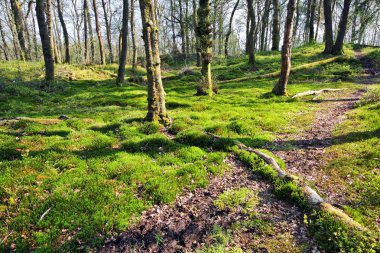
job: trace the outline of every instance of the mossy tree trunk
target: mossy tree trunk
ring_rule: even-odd
[[[196,34],[199,38],[201,53],[202,63],[202,67],[201,72],[203,79],[198,89],[197,94],[200,95],[208,95],[212,96],[214,92],[213,91],[213,83],[211,69],[212,57],[212,44],[213,46],[212,37],[212,29],[210,17],[210,11],[211,13],[210,4],[210,0],[199,0],[199,7],[197,12],[199,20]]]
[[[120,85],[124,82],[125,76],[125,71],[127,54],[128,40],[128,26],[129,20],[128,22],[129,16],[129,0],[123,0],[123,12],[122,29],[121,33],[122,41],[119,64],[118,75],[117,80],[117,84]]]
[[[137,67],[137,48],[136,35],[135,12],[135,0],[132,0],[131,2],[130,15],[131,32],[132,44],[132,70],[136,71]]]
[[[279,50],[280,36],[280,30],[279,21],[280,17],[279,2],[278,0],[273,0],[272,5],[273,3],[273,16],[272,27],[272,51],[277,51]]]
[[[105,61],[105,51],[103,42],[100,27],[99,18],[96,0],[93,0],[93,6],[95,17],[95,22],[97,35],[99,44],[100,56],[101,63],[103,66],[106,62]]]
[[[57,6],[59,19],[62,27],[64,37],[65,49],[65,63],[70,63],[70,52],[69,37],[65,21],[64,21],[62,8],[61,1],[62,0],[57,0]]]
[[[328,54],[332,53],[334,44],[333,41],[333,33],[332,14],[332,5],[331,0],[323,0],[324,11],[325,27],[325,46],[324,53]]]
[[[143,29],[143,38],[145,46],[146,58],[146,64],[148,84],[148,112],[146,117],[146,121],[163,123],[164,125],[168,125],[170,123],[170,119],[167,114],[165,99],[165,92],[163,86],[161,74],[161,66],[159,48],[159,41],[158,28],[156,20],[156,12],[154,2],[153,0],[139,0],[140,6]]]
[[[347,29],[348,18],[351,4],[351,0],[344,0],[344,2],[342,14],[341,19],[339,25],[339,29],[336,41],[333,48],[333,54],[342,54],[343,52],[343,44]]]
[[[201,54],[200,43],[199,36],[195,36],[196,38],[195,42],[196,52],[196,60],[197,58],[196,65],[197,67],[201,67]],[[195,33],[197,33],[198,21],[197,7],[197,3],[196,0],[193,0],[193,22],[195,29]]]
[[[23,19],[23,15],[20,4],[18,0],[12,0],[10,1],[16,29],[17,33],[17,36],[21,51],[20,56],[21,60],[30,60],[30,56],[27,53],[26,45],[25,41],[25,37],[24,32],[25,34],[25,29]]]
[[[1,21],[1,18],[0,21],[0,33],[3,44],[3,47],[2,47],[5,59],[8,61],[10,58],[11,57],[7,54],[9,54],[9,50],[5,36],[5,35]]]
[[[291,67],[291,57],[293,37],[293,22],[296,5],[297,0],[289,0],[287,8],[287,15],[285,24],[284,35],[284,40],[282,50],[282,59],[281,72],[280,77],[278,82],[273,89],[273,93],[277,95],[286,95],[288,91],[286,91],[290,73]]]
[[[46,19],[46,14],[45,1],[43,0],[36,0],[36,7],[35,7],[37,19],[38,24],[41,38],[42,48],[45,64],[45,73],[46,73],[45,77],[46,83],[50,83],[50,82],[54,81],[54,63],[52,47],[51,40],[49,36],[47,20]]]

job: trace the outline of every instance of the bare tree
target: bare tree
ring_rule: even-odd
[[[127,0],[123,0],[123,11],[122,32],[122,43],[120,56],[118,74],[117,80],[117,84],[120,85],[124,82],[125,76],[125,71],[127,54],[128,38],[128,28],[129,8],[129,1]]]

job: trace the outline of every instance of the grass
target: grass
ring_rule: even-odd
[[[174,123],[170,131],[178,136],[178,142],[171,141],[161,134],[157,125],[141,123],[146,111],[146,88],[141,85],[131,85],[127,82],[123,87],[117,87],[111,76],[118,68],[114,65],[86,67],[80,66],[58,65],[58,80],[49,90],[41,91],[39,85],[43,76],[43,65],[39,63],[10,62],[0,64],[0,118],[25,117],[20,120],[0,121],[0,238],[6,238],[0,245],[0,251],[5,251],[15,247],[19,252],[87,251],[103,244],[105,238],[123,231],[137,222],[141,213],[155,204],[171,203],[184,188],[206,187],[210,175],[223,173],[227,168],[223,161],[226,155],[224,141],[215,146],[203,131],[208,131],[226,138],[236,139],[252,147],[260,148],[274,140],[278,134],[295,133],[308,127],[319,105],[302,100],[293,100],[287,97],[274,97],[269,94],[276,78],[264,78],[220,84],[218,95],[211,98],[194,96],[199,74],[177,74],[183,72],[167,63],[164,75],[168,109]],[[332,63],[296,71],[290,80],[289,93],[293,94],[312,89],[347,87],[355,90],[359,86],[352,81],[352,76],[359,71],[358,63],[352,59],[351,47],[347,47],[348,56],[340,64]],[[214,66],[215,73],[220,80],[224,80],[250,76],[245,58],[241,57],[228,60],[216,59]],[[310,45],[295,50],[293,64],[298,66],[326,59],[321,45]],[[259,71],[257,75],[278,71],[280,54],[270,52],[260,52],[257,56]],[[371,103],[358,108],[358,114],[365,113],[370,121],[376,105]],[[374,138],[365,138],[365,148],[377,143]],[[292,190],[292,186],[280,183],[282,192]],[[57,120],[60,115],[68,115],[70,120]],[[363,126],[363,131],[374,131],[373,127]],[[369,183],[369,189],[376,190],[376,183]],[[143,75],[145,70],[139,69],[137,75]],[[128,76],[135,75],[128,68]],[[352,159],[346,161],[349,168]]]

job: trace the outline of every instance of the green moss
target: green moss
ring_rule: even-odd
[[[254,209],[259,202],[257,194],[251,190],[247,188],[238,188],[240,189],[226,191],[219,195],[217,199],[214,201],[214,205],[220,210],[225,211],[236,211],[240,209],[245,213],[250,213],[251,215],[254,211]]]

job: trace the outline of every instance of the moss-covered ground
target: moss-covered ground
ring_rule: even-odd
[[[199,77],[197,68],[192,67],[192,62],[173,67],[169,60],[164,66],[164,83],[167,95],[167,106],[174,123],[170,131],[178,136],[178,143],[167,139],[160,131],[160,126],[142,122],[146,112],[146,87],[142,84],[126,83],[121,87],[117,87],[112,75],[117,69],[116,65],[90,67],[62,65],[57,66],[58,81],[47,90],[40,90],[39,86],[43,76],[43,63],[0,62],[0,252],[15,248],[20,252],[28,252],[32,249],[42,252],[71,251],[85,251],[103,244],[105,239],[126,229],[137,221],[141,212],[159,203],[171,203],[183,188],[206,187],[211,174],[222,174],[227,168],[223,161],[227,154],[221,147],[212,148],[208,139],[203,136],[204,131],[239,140],[249,146],[259,148],[273,141],[278,134],[295,133],[309,127],[315,112],[320,105],[306,100],[295,100],[288,97],[273,97],[270,92],[277,78],[254,78],[242,81],[225,82],[219,86],[219,93],[213,98],[194,96]],[[338,177],[348,190],[350,202],[345,209],[356,219],[375,231],[379,229],[380,195],[380,175],[379,168],[380,84],[370,86],[371,91],[363,101],[335,131],[336,141],[328,151],[334,154],[326,167],[326,172]],[[347,45],[344,57],[325,64],[318,64],[329,57],[321,54],[323,47],[319,45],[308,45],[294,50],[293,66],[297,67],[311,63],[316,63],[293,72],[290,80],[289,95],[313,89],[334,88],[363,89],[354,79],[363,71],[360,62],[355,59],[352,47]],[[259,71],[249,74],[245,56],[227,60],[216,58],[214,64],[214,73],[220,81],[246,77],[257,77],[279,70],[280,53],[259,52],[257,58]],[[380,62],[378,49],[362,49],[367,54]],[[127,75],[144,75],[144,69],[139,69],[137,74],[128,69]],[[59,120],[60,115],[67,115],[69,120]],[[230,252],[241,252],[237,249]]]

